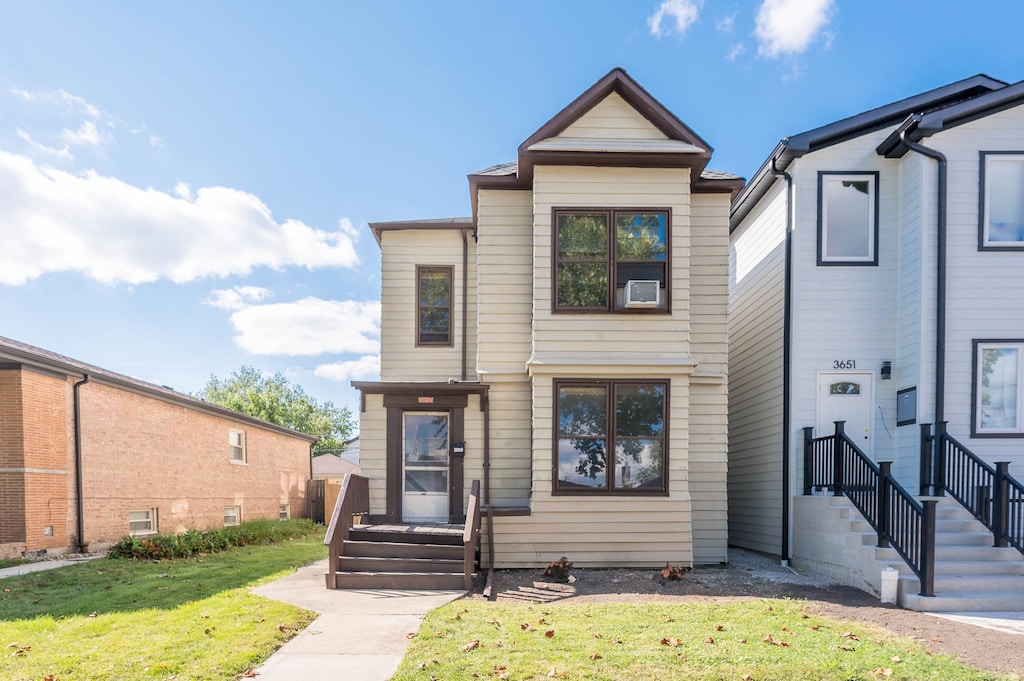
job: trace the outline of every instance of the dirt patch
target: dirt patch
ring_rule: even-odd
[[[756,598],[794,598],[808,601],[810,612],[838,620],[871,623],[900,636],[915,639],[933,653],[949,655],[972,667],[995,672],[1024,676],[1024,636],[950,620],[881,603],[877,597],[857,589],[833,584],[826,580],[792,570],[772,560],[747,551],[730,549],[730,564],[724,566],[700,567],[686,573],[677,581],[664,579],[656,569],[572,569],[568,584],[544,578],[541,570],[500,570],[495,572],[491,590],[499,601],[538,602],[573,601],[641,603],[650,602],[712,602]],[[484,598],[478,592],[470,598]]]

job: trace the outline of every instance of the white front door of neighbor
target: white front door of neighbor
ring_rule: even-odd
[[[874,374],[870,372],[819,372],[817,380],[817,402],[816,437],[826,436],[835,432],[835,421],[845,421],[845,434],[870,458],[873,450],[873,384]]]
[[[449,469],[449,414],[445,412],[404,412],[403,417],[403,493],[402,514],[404,522],[448,521],[449,511],[448,479]]]

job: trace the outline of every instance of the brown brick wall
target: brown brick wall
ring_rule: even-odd
[[[310,464],[308,442],[101,383],[89,382],[81,386],[81,399],[85,538],[92,548],[101,547],[128,533],[129,510],[158,509],[158,531],[165,533],[222,526],[225,506],[241,506],[243,520],[278,517],[279,504],[289,504],[291,517],[307,517],[306,490]],[[27,550],[47,549],[54,553],[74,548],[76,538],[74,454],[73,386],[76,381],[22,370],[2,370],[0,380],[0,467],[30,469],[24,473],[0,473],[0,545],[23,542]],[[245,431],[247,464],[229,462],[228,432],[231,428]],[[45,537],[45,527],[53,527],[53,537]]]
[[[203,529],[223,526],[223,509],[228,506],[241,506],[243,520],[278,517],[279,505],[289,503],[292,517],[306,517],[306,483],[309,477],[309,446],[307,442],[126,391],[95,383],[82,386],[83,459],[85,510],[85,538],[91,543],[107,543],[127,534],[129,511],[158,508],[158,526],[161,533],[179,532],[191,527]],[[228,431],[233,428],[245,431],[247,464],[236,464],[229,461]]]

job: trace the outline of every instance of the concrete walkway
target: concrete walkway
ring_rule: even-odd
[[[90,554],[77,556],[70,558],[54,560],[44,560],[27,563],[7,568],[0,569],[0,579],[22,575],[40,571],[64,567],[96,559],[105,557],[105,554]]]
[[[425,615],[430,611],[463,595],[464,591],[326,590],[324,575],[328,568],[326,559],[299,569],[296,573],[254,589],[253,593],[317,612],[321,615],[303,631],[271,656],[264,665],[256,670],[261,681],[334,681],[340,679],[367,681],[388,681],[397,669],[409,644],[408,634],[417,631]]]

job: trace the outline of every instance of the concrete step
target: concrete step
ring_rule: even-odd
[[[385,558],[412,558],[462,560],[464,549],[463,545],[418,544],[402,542],[368,541],[349,540],[344,542],[343,554],[347,556]]]
[[[934,589],[936,596],[948,594],[992,593],[1015,594],[1024,595],[1024,577],[1017,575],[1004,575],[970,574],[966,575],[936,574],[934,581]],[[900,588],[916,594],[920,589],[920,584],[915,574],[900,576]]]
[[[1024,556],[1015,549],[1008,547],[976,546],[946,546],[938,545],[935,550],[935,556],[936,562],[943,561],[969,561],[992,562],[1019,562],[1024,560]]]
[[[1024,610],[1024,594],[1013,595],[1004,593],[974,593],[960,594],[954,593],[940,594],[933,597],[921,597],[916,590],[900,598],[899,603],[903,608],[923,612],[985,612],[1018,611]]]
[[[465,577],[463,573],[437,572],[420,572],[416,573],[402,572],[385,572],[381,571],[367,572],[357,572],[347,571],[335,573],[335,589],[412,589],[437,590],[465,590]]]
[[[431,572],[461,573],[463,568],[463,560],[459,560],[424,558],[403,558],[367,557],[349,556],[345,555],[340,557],[338,569],[342,571],[355,572],[406,572],[410,573]]]

